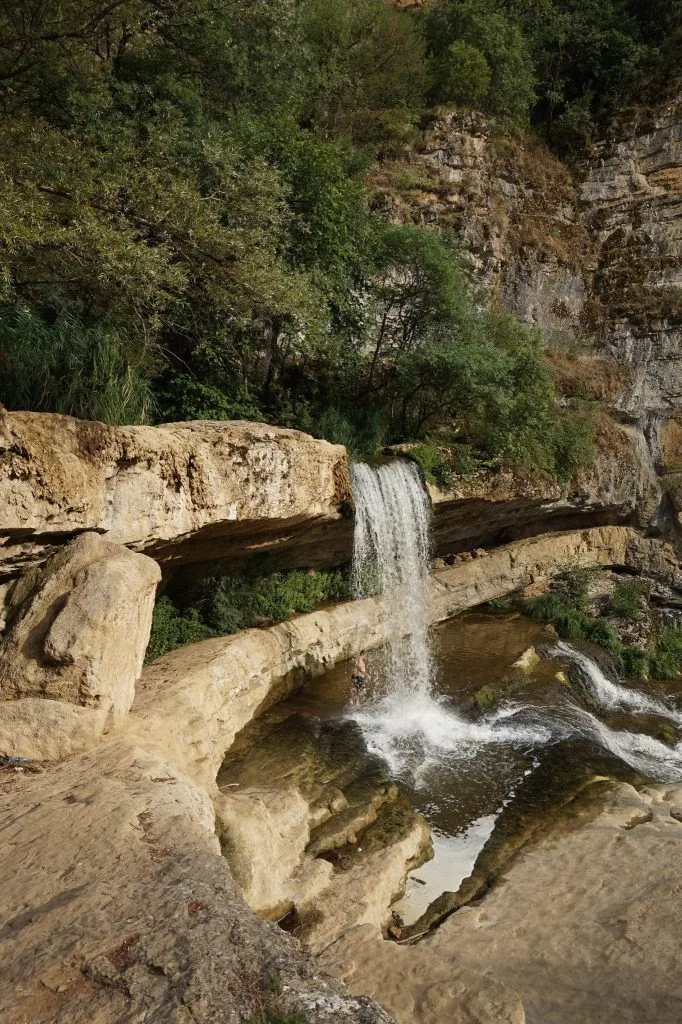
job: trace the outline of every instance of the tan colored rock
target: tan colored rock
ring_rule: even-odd
[[[427,859],[431,844],[429,827],[421,815],[414,815],[413,819],[401,834],[390,837],[376,849],[366,855],[362,845],[363,839],[358,839],[356,855],[349,854],[350,867],[336,875],[334,884],[315,896],[308,908],[304,901],[297,905],[303,921],[301,936],[307,947],[318,954],[334,942],[350,928],[369,923],[377,930],[387,922],[389,904],[404,891],[404,881],[409,869]]]
[[[109,707],[105,704],[98,708],[78,706],[64,701],[33,697],[26,697],[0,702],[0,755],[24,758],[33,761],[57,761],[94,747],[100,740],[109,718]]]
[[[107,724],[126,715],[131,705],[149,637],[155,593],[161,572],[155,562],[91,533],[81,535],[52,557],[42,569],[29,574],[12,590],[8,627],[0,645],[0,736],[5,747],[13,743],[12,752],[36,758],[53,758],[90,745]]]
[[[332,881],[333,867],[328,861],[303,858],[309,838],[310,806],[295,786],[272,790],[264,787],[255,792],[220,794],[215,800],[217,828],[224,854],[249,906],[259,913],[274,919],[282,916],[293,906],[315,899]]]
[[[512,668],[528,674],[534,670],[540,662],[540,658],[534,646],[531,646],[524,651],[516,661],[512,664]]]
[[[242,422],[194,422],[158,426],[112,427],[51,414],[0,412],[0,417],[0,578],[17,575],[42,561],[67,537],[88,529],[104,533],[109,539],[153,556],[165,566],[239,559],[270,552],[273,556],[297,543],[302,552],[300,564],[314,564],[315,528],[326,526],[332,546],[333,524],[338,524],[345,547],[351,534],[338,509],[351,496],[346,450],[293,430]]]
[[[504,877],[481,900],[455,912],[422,943],[400,955],[385,953],[376,935],[344,936],[322,960],[356,992],[371,992],[404,1024],[412,1020],[399,1004],[416,1005],[431,979],[441,981],[444,965],[456,959],[455,971],[474,971],[518,994],[529,1021],[573,1024],[577,1021],[604,1024],[678,1024],[682,1002],[682,894],[679,879],[682,862],[682,826],[675,816],[682,792],[681,786],[650,786],[640,792],[625,784],[616,784],[593,819],[527,847],[505,870]]]
[[[313,676],[325,673],[337,663],[386,642],[387,634],[379,600],[368,598],[318,610],[265,630],[253,629],[228,637],[211,639],[169,653],[146,667],[138,684],[135,709],[147,742],[161,741],[187,773],[210,786],[237,732],[261,711],[297,687],[302,672]],[[486,558],[454,563],[431,577],[429,599],[431,620],[435,622],[550,577],[568,563],[604,566],[634,564],[668,547],[660,542],[640,539],[629,527],[602,527],[577,532],[545,535],[491,550]]]
[[[289,934],[257,917],[245,903],[221,853],[215,833],[211,800],[160,756],[150,754],[128,736],[128,720],[92,751],[35,773],[1,770],[0,856],[0,1020],[5,1024],[119,1024],[145,1021],[154,1024],[228,1024],[258,1019],[265,1008],[289,1017],[301,1016],[310,1024],[391,1024],[391,1018],[367,998],[350,997],[341,984],[325,976]]]
[[[597,453],[593,467],[582,472],[566,486],[550,479],[542,479],[517,474],[508,469],[480,472],[471,477],[458,479],[452,491],[444,492],[431,485],[429,490],[433,505],[432,533],[436,549],[443,554],[455,547],[492,543],[509,536],[526,536],[551,530],[574,529],[582,523],[591,524],[607,517],[610,522],[635,521],[643,526],[654,521],[661,497],[661,492],[644,435],[634,428],[616,423],[603,414],[597,421]],[[465,556],[481,557],[482,548]]]
[[[321,962],[332,974],[346,982],[352,992],[371,991],[393,1016],[397,1024],[527,1024],[522,1001],[516,993],[501,983],[494,971],[488,974],[462,965],[456,950],[434,952],[428,940],[413,946],[400,946],[383,938],[376,928],[366,925],[347,930],[339,941],[327,948],[321,955]]]

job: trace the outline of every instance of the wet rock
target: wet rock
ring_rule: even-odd
[[[529,674],[537,667],[540,662],[540,657],[534,646],[524,651],[518,659],[513,663],[512,668],[522,673]]]

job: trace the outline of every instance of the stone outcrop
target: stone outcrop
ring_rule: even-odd
[[[367,997],[350,997],[342,985],[320,975],[319,967],[291,936],[259,918],[245,905],[215,836],[212,804],[205,791],[189,782],[168,760],[144,750],[123,728],[105,739],[96,752],[76,756],[57,765],[19,770],[0,766],[0,847],[8,853],[0,859],[0,1020],[8,1023],[30,1021],[34,1024],[117,1024],[143,1020],[152,1024],[234,1024],[259,1019],[267,1011],[278,1017],[302,1015],[309,1024],[391,1024],[391,1017]]]
[[[489,122],[480,114],[455,112],[444,115],[426,132],[421,151],[412,155],[409,163],[381,163],[374,178],[378,204],[394,219],[453,229],[463,241],[469,253],[478,285],[487,289],[502,305],[556,338],[577,332],[582,334],[588,299],[585,265],[592,257],[591,241],[580,216],[578,194],[569,170],[544,148],[528,139],[506,139],[503,146],[496,145]]]
[[[542,841],[529,846],[505,869],[504,878],[480,901],[458,910],[424,941],[412,948],[386,943],[371,927],[352,929],[324,954],[322,963],[358,993],[370,992],[386,1006],[399,1024],[431,1024],[433,1020],[514,1022],[547,1021],[558,1024],[597,1020],[602,1024],[677,1023],[682,1005],[682,967],[678,928],[682,902],[679,884],[679,853],[682,842],[682,786],[651,786],[639,792],[627,784],[616,784],[596,815],[591,808],[569,828],[558,828]]]
[[[82,534],[47,561],[45,566],[28,574],[12,588],[8,612],[9,624],[0,645],[0,753],[42,759],[59,758],[95,743],[105,727],[126,715],[132,704],[149,637],[155,594],[161,571],[152,559],[132,552],[93,533]]]
[[[591,287],[604,312],[601,331],[609,356],[630,368],[631,380],[617,404],[624,413],[651,429],[679,409],[682,401],[682,271],[679,260],[682,243],[682,94],[655,113],[648,112],[612,130],[611,137],[598,145],[580,188],[581,212],[597,253],[596,268]]]
[[[374,597],[320,609],[264,630],[251,629],[232,636],[212,639],[171,652],[147,667],[142,674],[134,707],[146,743],[161,743],[190,776],[210,786],[234,737],[251,719],[295,688],[303,678],[324,673],[338,662],[384,643],[388,637],[379,602]],[[430,617],[436,622],[549,577],[566,564],[637,566],[646,563],[649,571],[659,570],[669,576],[679,565],[673,552],[663,542],[642,539],[629,527],[603,527],[581,531],[541,536],[497,548],[472,561],[459,561],[432,574],[430,588]]]
[[[151,427],[113,427],[50,414],[0,412],[0,580],[16,576],[45,560],[64,541],[84,531],[96,531],[116,542],[156,558],[167,574],[180,565],[208,565],[215,572],[269,556],[271,569],[284,564],[314,566],[322,527],[328,544],[323,557],[333,564],[334,525],[338,525],[345,551],[352,529],[339,512],[351,498],[346,450],[295,431],[246,422],[194,422]]]
[[[226,859],[250,906],[273,920],[289,919],[297,934],[313,952],[321,951],[349,927],[365,922],[381,928],[390,922],[389,904],[402,889],[408,869],[431,856],[431,837],[427,823],[401,795],[386,769],[369,755],[355,722],[322,722],[284,711],[280,705],[245,729],[223,763],[217,781],[220,793],[215,802],[218,832]]]

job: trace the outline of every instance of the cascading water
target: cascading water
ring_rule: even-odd
[[[371,588],[378,593],[389,640],[379,660],[379,675],[372,700],[351,714],[361,727],[369,749],[383,757],[396,775],[408,773],[416,783],[426,779],[430,768],[439,766],[444,758],[466,756],[472,748],[485,743],[529,744],[547,741],[552,734],[537,721],[528,726],[493,715],[474,723],[460,716],[433,692],[433,662],[429,637],[428,593],[430,504],[415,463],[397,459],[380,465],[355,464],[351,471],[356,514],[353,566],[358,597]]]
[[[429,528],[430,504],[415,464],[401,459],[377,466],[357,464],[352,467],[352,481],[356,510],[353,561],[353,568],[356,594],[361,595],[370,587],[378,589],[389,634],[383,669],[384,684],[394,695],[427,695],[431,687],[432,661],[428,633],[427,593],[429,562]]]
[[[671,747],[648,734],[609,727],[597,715],[586,709],[572,704],[565,711],[566,720],[576,733],[594,740],[636,771],[663,782],[673,782],[682,780],[682,741]],[[611,681],[593,659],[569,644],[558,641],[552,654],[574,662],[582,670],[591,693],[597,704],[606,710],[622,710],[666,719],[682,728],[682,713],[655,697]]]

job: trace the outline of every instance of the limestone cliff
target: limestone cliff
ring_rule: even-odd
[[[628,422],[646,439],[650,463],[663,475],[679,474],[682,464],[678,455],[677,422],[682,412],[682,105],[682,92],[660,108],[623,121],[578,166],[567,166],[530,138],[506,139],[479,114],[447,113],[425,132],[422,148],[402,160],[384,162],[372,176],[377,205],[395,219],[454,229],[465,243],[477,283],[487,289],[496,303],[542,331],[548,346],[548,359],[565,397],[595,403],[619,420]]]
[[[209,563],[217,571],[221,560],[232,566],[269,554],[274,568],[278,552],[284,547],[291,564],[314,565],[319,529],[339,522],[351,494],[345,449],[294,431],[256,423],[194,422],[151,427],[112,427],[59,415],[1,412],[0,417],[0,580],[13,577],[40,563],[66,539],[89,529],[156,559],[167,572],[179,564]]]

